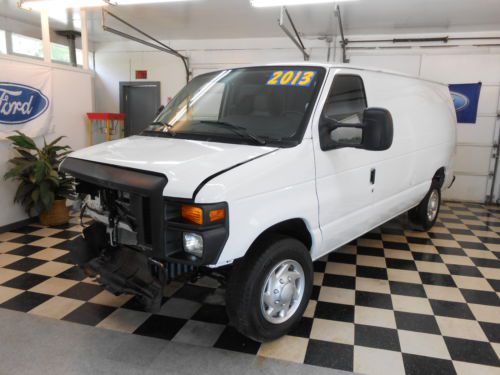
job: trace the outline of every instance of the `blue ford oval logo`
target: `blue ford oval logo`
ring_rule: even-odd
[[[455,92],[451,92],[451,94],[456,111],[460,111],[468,107],[470,102],[468,97],[460,93]]]
[[[0,124],[11,125],[16,125],[28,122],[42,115],[47,109],[49,105],[49,99],[38,89],[25,85],[13,83],[0,82]]]

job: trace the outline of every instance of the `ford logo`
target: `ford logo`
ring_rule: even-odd
[[[0,82],[0,124],[11,125],[23,124],[36,118],[43,114],[47,109],[49,105],[49,99],[38,89],[25,85],[13,83]]]
[[[468,107],[469,103],[470,102],[468,97],[460,93],[455,92],[451,92],[451,94],[456,111],[460,111]]]

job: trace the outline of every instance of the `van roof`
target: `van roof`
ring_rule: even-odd
[[[282,62],[266,64],[264,65],[271,66],[275,65],[282,66],[314,66],[328,68],[339,68],[355,70],[368,71],[381,73],[404,77],[406,78],[415,79],[441,85],[448,86],[445,83],[437,81],[431,80],[408,74],[396,71],[389,70],[372,67],[366,67],[347,64],[337,64],[323,63],[304,61],[298,62]]]

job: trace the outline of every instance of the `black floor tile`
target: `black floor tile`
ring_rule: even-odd
[[[492,306],[500,306],[500,299],[496,293],[494,292],[483,291],[466,289],[460,289],[461,292],[465,299],[469,303],[480,304]]]
[[[341,321],[350,322],[354,322],[354,305],[348,305],[318,301],[317,304],[315,317],[323,319]]]
[[[443,261],[440,255],[438,254],[427,253],[417,252],[412,252],[412,253],[414,260],[419,261],[425,261],[430,262],[443,263]]]
[[[86,283],[81,282],[68,289],[59,295],[68,298],[79,299],[77,300],[87,301],[91,299],[104,290],[102,286]]]
[[[391,295],[389,294],[378,293],[362,291],[356,291],[356,296],[355,300],[356,305],[387,309],[393,309]]]
[[[18,237],[14,239],[10,240],[10,242],[17,243],[30,244],[30,243],[40,239],[43,237],[30,235],[29,234],[25,234],[25,235]],[[39,229],[41,228],[36,228]]]
[[[116,310],[116,308],[107,306],[90,303],[85,303],[64,317],[63,320],[86,325],[95,326],[99,323],[109,315]]]
[[[423,284],[425,284],[443,286],[452,287],[456,287],[456,285],[453,279],[450,275],[440,274],[431,273],[425,272],[419,272]]]
[[[310,340],[308,346],[305,357],[304,363],[311,365],[318,366],[347,371],[353,371],[353,366],[354,346],[317,340]]]
[[[500,324],[491,323],[487,322],[479,322],[480,326],[490,342],[499,343],[500,343]]]
[[[407,243],[394,242],[388,241],[383,241],[383,244],[384,248],[388,249],[407,250],[409,251],[410,249]]]
[[[226,312],[225,306],[219,305],[204,304],[200,308],[194,315],[191,319],[206,322],[226,325],[229,321]]]
[[[17,228],[11,232],[27,234],[40,230],[42,228],[30,225],[27,225],[20,228]]]
[[[13,288],[26,290],[30,289],[39,284],[49,279],[49,277],[35,274],[24,273],[4,283],[3,286]]]
[[[496,259],[475,258],[473,258],[472,256],[471,258],[470,258],[472,261],[476,266],[481,267],[500,268],[500,260]]]
[[[0,308],[4,308],[23,312],[27,312],[50,299],[53,296],[26,291],[8,300],[2,304],[0,304]]]
[[[500,292],[500,280],[488,279],[487,280],[492,287],[496,292]]]
[[[84,280],[87,276],[85,274],[79,267],[75,266],[57,275],[57,277],[76,281],[80,281]]]
[[[424,287],[420,284],[407,283],[394,281],[389,281],[390,285],[391,294],[426,298],[427,296]]]
[[[382,239],[382,237],[380,233],[375,232],[371,231],[373,232],[369,232],[363,235],[361,238],[369,239],[380,240]]]
[[[430,303],[432,308],[435,315],[451,317],[457,318],[474,320],[475,319],[472,313],[467,304],[463,303],[454,302],[438,300],[432,300],[431,298]]]
[[[251,354],[256,354],[260,347],[260,343],[253,340],[244,336],[238,332],[231,326],[227,326],[222,333],[213,347],[239,352]]]
[[[388,328],[379,327],[355,324],[355,345],[357,345],[375,348],[391,350],[396,351],[400,351],[400,345],[397,330]]]
[[[191,300],[199,302],[202,302],[209,294],[213,292],[213,288],[209,288],[190,284],[186,284],[173,295],[177,298],[182,298]]]
[[[449,337],[444,337],[448,350],[453,360],[482,364],[492,366],[500,366],[500,362],[490,343]]]
[[[55,248],[63,250],[71,251],[76,249],[81,248],[82,244],[81,241],[79,241],[72,239],[74,240],[67,240],[62,242],[58,244],[53,246],[53,248]]]
[[[178,318],[159,315],[152,315],[140,326],[133,332],[136,334],[163,339],[170,340],[174,337],[185,324],[187,320]]]
[[[456,373],[452,361],[448,360],[441,359],[411,354],[403,353],[403,361],[406,375],[455,375]]]
[[[467,226],[470,230],[481,231],[490,231],[492,230],[489,226],[485,225],[481,225],[469,224]]]
[[[500,238],[492,237],[478,237],[481,241],[482,243],[489,244],[500,244]]]
[[[450,247],[446,247],[436,246],[436,248],[439,253],[439,254],[446,255],[454,255],[467,256],[463,249]]]
[[[465,235],[474,235],[472,231],[466,229],[456,228],[448,228],[448,229],[452,234]]]
[[[407,270],[417,270],[416,266],[414,261],[401,259],[386,258],[386,264],[388,268],[398,269]]]
[[[363,266],[358,265],[357,267],[356,265],[356,274],[358,277],[373,278],[377,279],[386,280],[388,279],[387,272],[386,268],[373,267]]]
[[[32,255],[44,249],[43,247],[38,246],[26,245],[21,246],[21,247],[14,249],[9,252],[9,254],[27,257]]]
[[[42,260],[26,257],[25,257],[4,267],[8,269],[26,272],[31,270],[47,262]]]
[[[313,322],[313,318],[302,317],[298,324],[292,329],[288,335],[301,337],[305,338],[309,338],[310,336],[311,331]]]
[[[453,240],[453,236],[451,234],[443,233],[439,233],[429,232],[428,235],[433,239],[440,239],[449,240]]]
[[[66,230],[62,230],[62,231],[55,234],[50,237],[64,239],[71,239],[81,234],[82,233],[74,231]]]
[[[384,249],[380,248],[371,247],[361,246],[357,246],[357,255],[364,255],[373,256],[384,257]]]
[[[352,264],[356,264],[356,255],[354,254],[348,254],[336,252],[333,252],[328,255],[328,261],[333,262],[343,263]]]
[[[415,237],[407,236],[406,238],[409,243],[420,244],[432,244],[432,241],[428,238]]]
[[[322,285],[325,286],[341,288],[350,289],[355,289],[355,277],[339,275],[328,274],[324,274]]]
[[[321,272],[321,273],[325,272],[327,262],[321,261],[315,261],[313,264],[313,268],[314,272]]]
[[[440,334],[439,327],[436,320],[434,316],[421,314],[411,313],[405,312],[395,311],[396,324],[398,329],[433,334]]]
[[[458,242],[462,248],[467,249],[484,250],[488,250],[488,248],[483,244],[479,242],[474,242],[458,241]]]
[[[318,300],[321,288],[321,286],[315,285],[313,285],[312,288],[310,299],[313,300]]]
[[[459,265],[451,264],[447,264],[447,267],[451,274],[456,275],[467,276],[478,277],[482,277],[482,275],[478,269],[476,267],[472,266]]]

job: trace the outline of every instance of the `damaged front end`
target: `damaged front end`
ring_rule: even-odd
[[[162,195],[167,179],[162,175],[97,163],[74,158],[67,158],[60,168],[77,179],[77,192],[83,197],[81,214],[93,218],[92,224],[84,228],[82,235],[76,239],[71,254],[73,261],[83,269],[87,275],[94,277],[108,290],[117,295],[126,293],[138,296],[143,303],[146,309],[154,311],[160,308],[164,286],[168,281],[193,272],[201,265],[199,260],[179,256],[182,251],[182,232],[178,230],[167,230],[169,221],[176,218],[178,209],[175,204],[168,205]],[[176,254],[179,259],[171,258]]]

